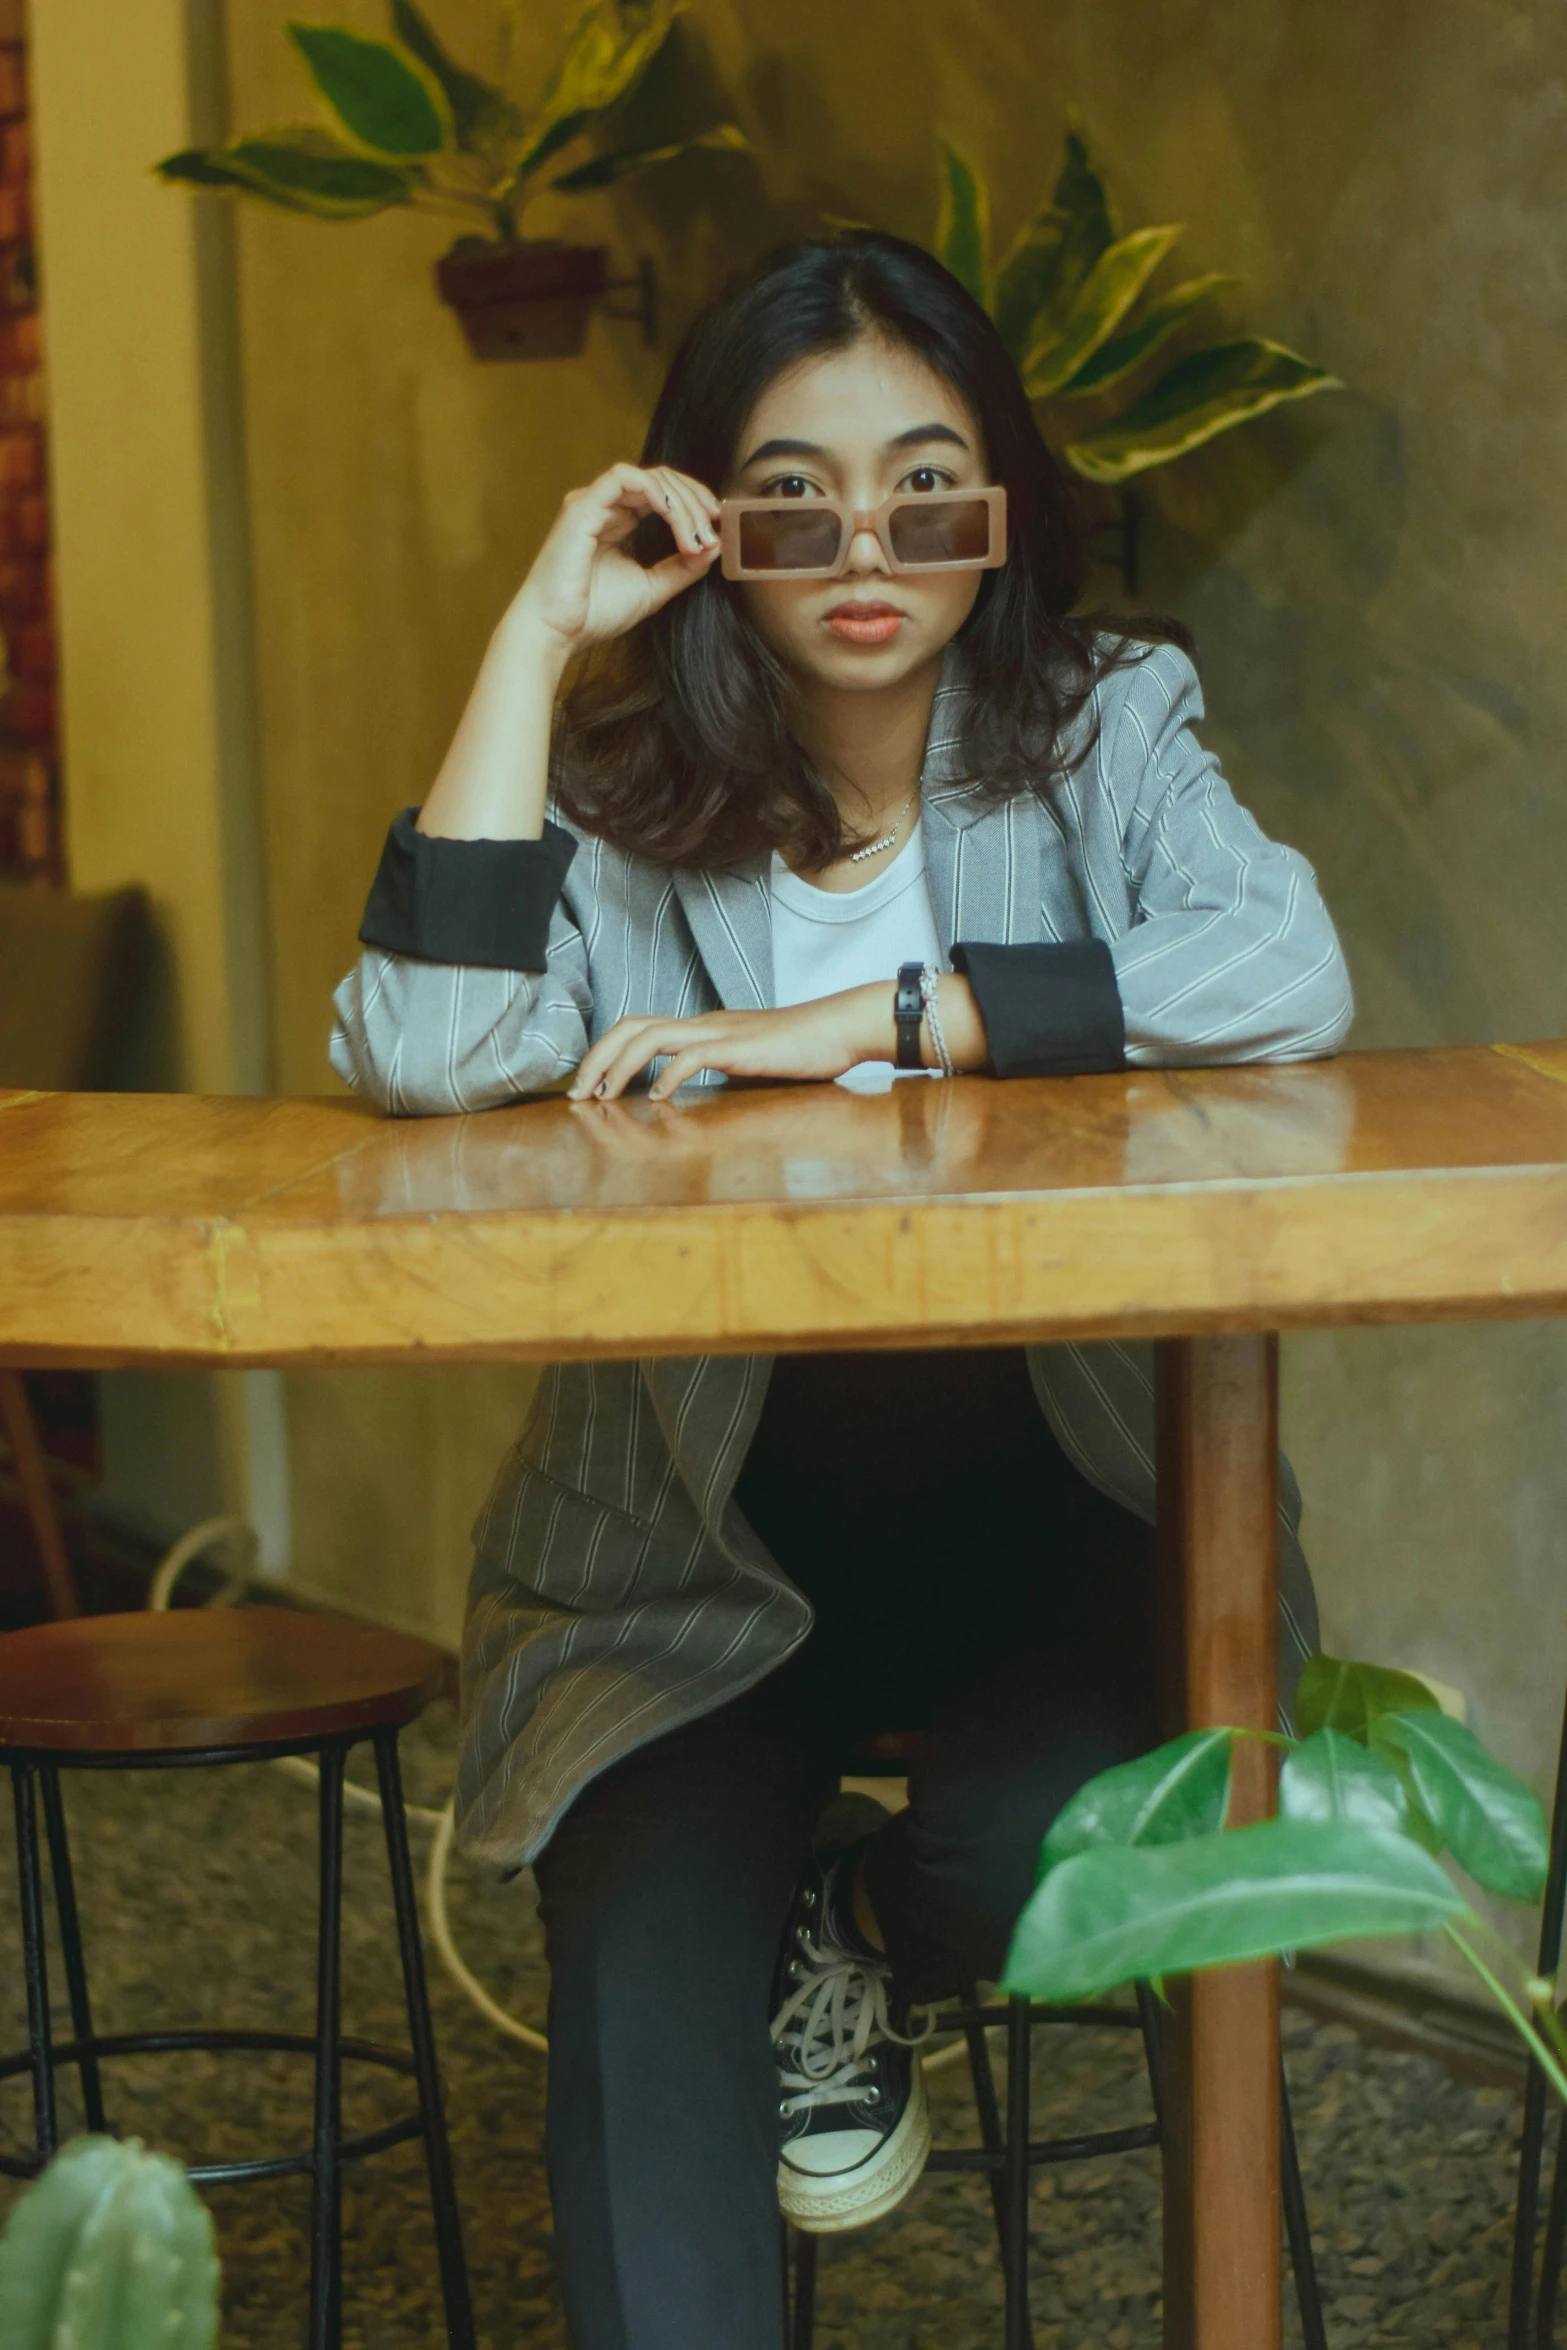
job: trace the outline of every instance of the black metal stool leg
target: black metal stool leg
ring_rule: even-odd
[[[50,1767],[40,1768],[40,1781],[73,2028],[79,2052],[77,2061],[87,2128],[100,2134],[106,2130],[99,2066],[93,2040],[91,2013],[59,1773]]]
[[[1537,2064],[1531,2061],[1527,2073],[1512,2262],[1508,2350],[1528,2350],[1533,2292],[1535,2239],[1547,2101],[1545,2076]],[[1560,1962],[1567,1897],[1567,1712],[1564,1708],[1553,1805],[1548,1873],[1543,1905],[1537,1972],[1543,1976],[1553,1974]],[[1556,2284],[1542,2274],[1540,2342],[1548,2345],[1552,2339],[1543,2303],[1548,2286],[1553,2309],[1556,2296]]]
[[[35,2150],[45,2162],[57,2151],[58,2141],[42,1885],[35,1792],[36,1766],[20,1761],[11,1768],[16,1829],[17,1857],[35,2123]]]
[[[341,2176],[339,2158],[341,2130],[341,2050],[340,2009],[343,1781],[346,1749],[334,1745],[323,1749],[319,1758],[320,1839],[315,2100],[309,2303],[307,2350],[341,2350]]]
[[[1288,2085],[1281,2062],[1281,2174],[1284,2214],[1305,2350],[1329,2350],[1298,2156]]]
[[[983,2148],[994,2157],[1004,2157],[1004,2133],[985,2029],[976,2024],[963,2027]],[[1000,2158],[987,2174],[997,2232],[998,2246],[1004,2242],[1007,2223],[1007,2210]],[[965,2002],[972,2011],[980,2005],[977,1985],[968,1985],[964,1993]]]
[[[1162,2132],[1164,2125],[1164,2072],[1158,2001],[1154,1992],[1146,1982],[1138,1982],[1134,1988],[1156,2125]]]
[[[1536,2350],[1555,2350],[1556,2338],[1555,2323],[1560,2291],[1564,2254],[1567,2250],[1567,2128],[1559,2132],[1542,2252],[1535,2338]]]
[[[408,1843],[395,1728],[376,1732],[374,1745],[411,2040],[423,2122],[423,2134],[449,2344],[452,2350],[473,2350],[475,2336],[467,2272],[429,2008],[416,1901]]]
[[[1034,2350],[1029,2303],[1029,2195],[1031,2004],[1025,1997],[1011,1997],[1008,2002],[1007,2027],[1008,2064],[1005,2157],[1002,2179],[1007,2218],[1002,2244],[1005,2293],[1005,2350]]]
[[[819,2246],[815,2235],[804,2231],[797,2233],[795,2244],[793,2309],[788,2339],[790,2350],[813,2350],[815,2309]]]

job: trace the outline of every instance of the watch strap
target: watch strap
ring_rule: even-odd
[[[924,1010],[922,982],[924,968],[923,964],[911,962],[899,967],[894,998],[894,1015],[896,1038],[895,1066],[900,1070],[920,1070],[924,1067],[920,1034]]]

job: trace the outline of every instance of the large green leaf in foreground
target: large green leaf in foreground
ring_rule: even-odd
[[[1255,336],[1198,350],[1176,361],[1153,385],[1116,418],[1067,446],[1065,456],[1076,471],[1092,480],[1114,484],[1184,454],[1225,431],[1284,403],[1339,386],[1338,379],[1281,345]]]
[[[1397,1832],[1408,1832],[1411,1800],[1394,1766],[1337,1730],[1323,1728],[1289,1751],[1280,1774],[1279,1815],[1288,1819],[1311,1821],[1342,1820]]]
[[[1436,1698],[1426,1683],[1406,1672],[1318,1653],[1308,1660],[1300,1675],[1295,1696],[1295,1718],[1302,1739],[1325,1727],[1366,1744],[1384,1715],[1440,1709]]]
[[[1183,1974],[1350,1938],[1421,1932],[1463,1912],[1463,1901],[1437,1863],[1402,1835],[1346,1824],[1277,1820],[1173,1845],[1085,1850],[1045,1874],[1017,1924],[1003,1979],[1005,1990],[1057,2003],[1084,1999],[1134,1980]]]
[[[1225,1823],[1230,1787],[1230,1752],[1233,1733],[1226,1727],[1191,1732],[1125,1764],[1110,1768],[1086,1784],[1060,1811],[1044,1841],[1040,1864],[1042,1874],[1077,1854],[1097,1847],[1165,1844],[1215,1832]]]
[[[1532,1789],[1489,1753],[1471,1731],[1442,1712],[1423,1710],[1383,1717],[1379,1740],[1397,1750],[1405,1760],[1416,1800],[1460,1866],[1490,1892],[1531,1901],[1542,1891],[1548,1864],[1548,1833],[1542,1808]]]

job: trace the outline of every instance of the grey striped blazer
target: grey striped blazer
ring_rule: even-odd
[[[772,1358],[703,1357],[552,1366],[478,1522],[463,1663],[464,1735],[458,1799],[462,1841],[474,1858],[506,1870],[533,1859],[581,1785],[630,1749],[730,1699],[777,1667],[808,1634],[812,1612],[736,1509],[731,1495],[762,1410]],[[936,699],[921,786],[928,878],[941,943],[1105,940],[1115,963],[1131,1063],[1291,1060],[1332,1052],[1348,1030],[1352,1001],[1340,947],[1305,860],[1261,834],[1190,729],[1202,706],[1194,669],[1180,652],[1160,646],[1135,669],[1107,676],[1096,690],[1097,746],[1070,779],[992,804],[959,777],[954,756],[965,676],[952,654]],[[437,964],[369,948],[337,993],[333,1065],[390,1112],[425,1115],[484,1109],[552,1082],[577,1062],[587,1042],[626,1014],[768,1006],[772,982],[766,861],[730,873],[658,868],[585,836],[567,877],[542,974]],[[1039,1408],[1070,1457],[1096,1486],[1150,1522],[1155,1508],[1152,1374],[1146,1349],[1113,1343],[1028,1350]],[[1281,1489],[1281,1674],[1286,1693],[1316,1641],[1315,1603],[1297,1539],[1299,1495],[1286,1466]]]

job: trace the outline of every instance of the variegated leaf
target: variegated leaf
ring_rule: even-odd
[[[1183,232],[1179,224],[1141,229],[1116,242],[1100,256],[1080,289],[1058,331],[1048,323],[1026,355],[1021,372],[1029,398],[1048,398],[1061,389],[1115,331]]]
[[[629,148],[601,154],[555,179],[552,186],[565,193],[583,193],[612,186],[625,178],[695,150],[743,151],[750,145],[739,126],[726,122],[674,142]]]
[[[536,172],[594,121],[631,94],[669,34],[681,0],[592,0],[571,31],[528,128],[527,141],[513,176],[517,182]]]
[[[439,85],[387,42],[365,37],[343,26],[293,22],[286,29],[323,98],[354,141],[379,155],[408,161],[436,154],[455,143],[451,117]]]
[[[1108,190],[1080,132],[1074,126],[1067,133],[1063,163],[1050,203],[1024,225],[997,271],[993,316],[1008,351],[1020,365],[1029,348],[1053,327],[1059,331],[1075,298],[1099,258],[1115,242],[1115,218]]]
[[[1202,303],[1238,281],[1221,273],[1207,273],[1184,282],[1165,297],[1150,305],[1130,326],[1101,345],[1061,389],[1063,395],[1073,397],[1099,394],[1129,375],[1160,349]]]
[[[1284,403],[1342,386],[1335,377],[1284,346],[1261,337],[1247,337],[1192,353],[1180,359],[1124,412],[1065,448],[1066,461],[1085,478],[1114,485],[1189,452],[1217,435]]]
[[[950,143],[942,138],[939,144],[941,176],[935,247],[936,256],[982,305],[988,302],[990,228],[988,188],[982,177]]]
[[[162,178],[257,196],[281,207],[327,220],[357,220],[410,201],[420,177],[416,168],[396,166],[365,157],[310,125],[243,138],[216,150],[189,150],[166,159],[157,167]]]
[[[439,84],[451,114],[457,146],[465,152],[480,151],[492,143],[516,135],[521,129],[521,115],[501,90],[456,64],[413,0],[392,0],[392,26],[400,42]]]

